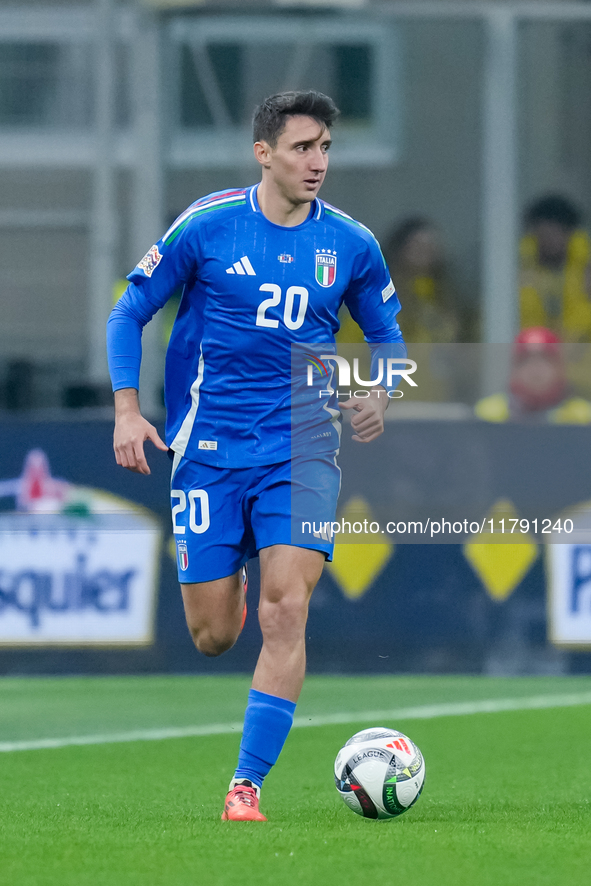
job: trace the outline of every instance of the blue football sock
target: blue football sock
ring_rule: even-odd
[[[277,760],[292,726],[296,704],[288,700],[252,689],[249,693],[248,705],[246,710],[238,763],[234,779],[247,779],[260,788],[265,777]]]

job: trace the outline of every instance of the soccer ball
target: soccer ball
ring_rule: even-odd
[[[373,819],[390,819],[401,815],[416,802],[424,786],[425,764],[421,751],[408,737],[398,731],[381,727],[372,727],[356,733],[338,753],[335,763],[335,783],[338,792],[347,806],[360,816]]]

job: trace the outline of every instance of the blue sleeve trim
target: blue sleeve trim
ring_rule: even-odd
[[[398,332],[399,338],[395,341],[379,343],[369,343],[371,354],[371,378],[377,378],[379,374],[379,359],[383,360],[382,366],[383,376],[382,386],[388,392],[396,390],[400,383],[401,379],[401,375],[392,375],[390,384],[388,384],[388,359],[404,359],[407,355],[407,349],[399,329]]]

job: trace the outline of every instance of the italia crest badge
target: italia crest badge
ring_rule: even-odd
[[[184,571],[188,568],[188,562],[189,564],[187,545],[184,543],[178,543],[177,545],[179,564],[181,570]]]
[[[336,250],[334,253],[328,250],[317,251],[315,258],[315,276],[317,281],[321,286],[326,287],[332,286],[336,278],[336,271],[337,261]]]

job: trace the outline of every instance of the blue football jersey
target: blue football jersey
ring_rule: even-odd
[[[340,305],[344,302],[363,330],[367,342],[377,344],[403,341],[395,318],[400,306],[379,246],[369,229],[323,201],[315,199],[305,222],[293,227],[278,226],[265,217],[257,203],[257,186],[211,194],[191,205],[129,275],[130,285],[111,313],[108,326],[109,361],[114,390],[139,386],[141,328],[178,288],[184,289],[165,360],[166,442],[177,453],[193,460],[224,467],[245,467],[279,462],[291,458],[291,398],[292,350],[294,345],[309,353],[308,343],[314,343],[317,355],[324,344],[334,347]],[[338,449],[335,410],[320,402],[325,419],[332,421],[330,432],[325,432],[326,448]]]

